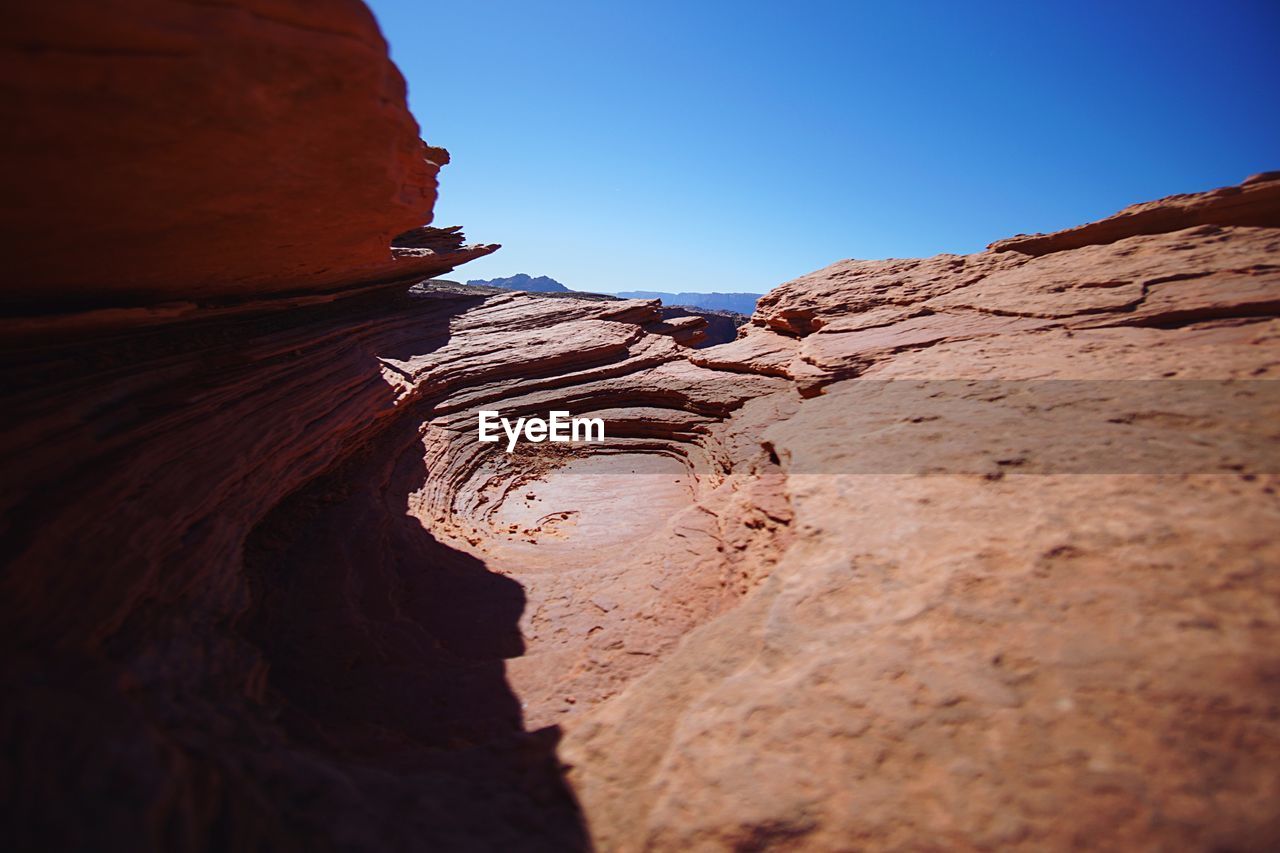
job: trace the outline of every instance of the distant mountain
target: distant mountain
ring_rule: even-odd
[[[628,291],[617,293],[619,297],[629,299],[661,299],[665,306],[679,305],[734,312],[751,316],[755,309],[756,302],[762,294],[744,293],[701,293],[683,292],[677,293],[650,291]]]
[[[571,290],[552,278],[545,276],[532,277],[527,274],[521,273],[510,277],[487,280],[467,280],[468,285],[492,286],[506,289],[533,292],[567,292]]]
[[[619,299],[660,299],[664,306],[683,306],[750,315],[754,312],[756,302],[762,294],[744,293],[711,293],[640,291],[627,291],[616,294]],[[570,288],[547,276],[533,277],[523,272],[509,277],[484,280],[480,279],[468,280],[466,285],[495,287],[511,290],[545,293],[575,293]]]

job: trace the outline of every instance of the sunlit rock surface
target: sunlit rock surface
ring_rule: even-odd
[[[98,4],[68,33],[49,28],[44,10],[22,12],[21,32],[65,44],[43,86],[74,93],[86,74],[108,74],[131,99],[171,84],[137,71],[139,43],[179,69],[192,51],[222,69],[224,52],[273,62],[233,66],[264,85],[218,88],[231,102],[182,107],[236,133],[226,158],[298,165],[297,184],[210,167],[238,218],[203,247],[181,223],[203,223],[202,200],[139,199],[109,178],[84,189],[119,205],[111,222],[87,228],[85,250],[43,265],[49,247],[33,237],[13,258],[3,329],[0,527],[5,843],[15,849],[977,849],[1266,849],[1280,842],[1280,630],[1277,460],[1280,276],[1274,175],[1231,189],[1151,203],[1096,226],[1004,242],[979,255],[839,263],[774,289],[735,341],[694,351],[700,327],[651,303],[410,285],[484,252],[452,229],[426,229],[433,187],[414,177],[418,140],[372,19],[354,2],[308,3],[303,30],[295,3],[201,5]],[[478,411],[521,417],[561,410],[606,421],[600,444],[479,444]],[[331,105],[313,120],[368,122],[337,149],[285,133],[253,97],[273,87]],[[137,157],[158,187],[206,141],[173,132],[142,153],[138,136],[103,147],[104,175]],[[49,96],[39,126],[108,134],[114,119]],[[15,182],[48,174],[74,154],[32,144],[4,162]],[[297,192],[331,168],[360,172],[325,183],[325,217],[293,209]],[[294,224],[301,243],[253,228],[251,210]],[[60,214],[51,203],[16,228],[53,227]],[[131,206],[169,201],[171,217]]]
[[[1202,224],[1161,233],[1138,233],[1049,253],[998,252],[917,260],[842,262],[777,288],[762,299],[752,327],[735,342],[689,356],[713,371],[789,379],[773,411],[745,407],[727,421],[756,436],[777,457],[790,513],[789,545],[765,582],[728,613],[692,632],[673,654],[618,696],[572,726],[560,752],[602,849],[721,849],[1118,848],[1266,849],[1278,840],[1278,672],[1280,396],[1274,389],[1280,362],[1280,233],[1275,228]],[[1200,196],[1176,198],[1178,209],[1205,210]],[[1248,192],[1261,194],[1277,184],[1254,179]]]

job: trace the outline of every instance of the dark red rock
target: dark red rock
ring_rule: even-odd
[[[704,348],[721,345],[735,340],[739,330],[749,319],[745,316],[731,312],[677,305],[662,307],[662,316],[671,321],[688,321],[683,318],[700,318],[702,322],[701,329],[702,335],[688,343],[695,348]]]
[[[397,261],[389,250],[393,236],[429,222],[436,193],[436,175],[448,152],[423,145],[404,98],[404,85],[369,10],[357,0],[238,0],[213,4],[183,4],[159,0],[71,1],[54,3],[23,2],[8,9],[0,41],[0,76],[10,82],[0,103],[0,122],[7,128],[0,146],[6,201],[1,217],[8,273],[0,297],[13,310],[55,312],[76,308],[253,298],[284,292],[331,291],[358,283],[439,274],[485,249]]]

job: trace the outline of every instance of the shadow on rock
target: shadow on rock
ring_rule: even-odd
[[[556,760],[557,730],[524,731],[520,704],[506,682],[503,661],[523,651],[517,624],[526,600],[521,586],[437,541],[407,511],[408,497],[427,477],[417,430],[426,413],[398,409],[393,388],[382,385],[379,356],[429,353],[449,341],[450,319],[478,301],[378,298],[214,323],[188,324],[26,351],[28,383],[61,401],[61,438],[21,450],[22,466],[10,467],[11,520],[31,520],[6,530],[0,614],[5,636],[0,707],[0,834],[9,850],[570,850],[588,847],[583,820]],[[36,426],[43,410],[14,397],[9,410]],[[71,357],[82,369],[71,386],[62,365]]]
[[[428,477],[418,430],[423,418],[406,411],[388,430],[345,462],[289,497],[259,524],[248,539],[245,556],[256,603],[240,623],[245,636],[262,650],[270,667],[269,693],[282,710],[280,722],[308,759],[327,766],[306,783],[326,788],[324,808],[301,808],[291,817],[334,839],[344,839],[344,822],[378,833],[356,842],[424,849],[584,849],[589,846],[581,815],[556,757],[559,729],[524,732],[521,705],[506,681],[503,661],[524,653],[518,622],[526,601],[519,583],[489,570],[482,561],[440,543],[407,510],[410,496]],[[287,815],[294,803],[279,803]]]

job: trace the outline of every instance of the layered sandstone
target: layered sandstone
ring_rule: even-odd
[[[727,420],[757,437],[777,459],[790,512],[789,545],[766,582],[731,611],[698,629],[647,675],[572,727],[561,751],[601,849],[1065,849],[1082,845],[1118,849],[1266,849],[1280,840],[1276,656],[1280,511],[1280,392],[1280,230],[1268,227],[1201,225],[1031,254],[1004,251],[916,260],[842,262],[777,288],[762,299],[752,327],[734,343],[690,355],[691,362],[734,376],[783,377],[792,408],[760,417],[746,409]],[[1176,199],[1193,210],[1233,191]],[[1276,181],[1253,180],[1250,193],[1272,192]]]
[[[12,650],[9,732],[20,740],[17,777],[58,781],[59,801],[33,785],[12,803],[54,839],[77,841],[111,828],[169,847],[227,832],[262,842],[411,848],[429,844],[676,849],[751,846],[1069,846],[1081,840],[1258,848],[1274,835],[1275,654],[1276,396],[1276,234],[1272,229],[1202,227],[1040,258],[1009,254],[840,264],[774,290],[739,341],[701,352],[679,347],[653,304],[422,290],[265,314],[139,329],[95,343],[49,343],[10,363],[8,405],[23,426],[6,434],[7,545],[5,640]],[[607,419],[607,444],[569,448],[526,444],[510,455],[474,440],[475,412],[490,407],[512,416],[566,409]],[[1020,427],[1044,407],[1071,413],[1070,432],[1027,433]],[[63,797],[81,804],[75,823],[57,823]]]
[[[1167,233],[1198,225],[1229,225],[1279,227],[1277,197],[1280,193],[1280,172],[1267,172],[1250,176],[1237,186],[1227,186],[1208,192],[1172,195],[1155,201],[1134,204],[1105,219],[1050,234],[1020,235],[995,242],[988,248],[993,251],[1014,251],[1025,254],[1042,255],[1057,251],[1107,244],[1131,236]]]
[[[0,39],[0,78],[5,80],[0,119],[6,129],[0,149],[8,173],[0,225],[5,234],[8,274],[0,292],[6,313],[252,299],[268,293],[334,291],[358,283],[435,275],[485,251],[477,248],[453,258],[392,257],[391,238],[429,222],[436,195],[436,175],[449,154],[424,145],[405,103],[405,86],[370,12],[359,0],[236,0],[214,3],[172,3],[165,0],[67,1],[11,4]]]
[[[1279,841],[1278,553],[1280,232],[1273,174],[1230,189],[1154,202],[1102,223],[966,256],[839,263],[773,290],[736,341],[692,351],[699,329],[650,302],[546,297],[417,283],[485,250],[427,223],[433,187],[380,36],[360,5],[245,2],[204,7],[105,4],[58,31],[45,11],[23,11],[10,61],[50,68],[36,135],[8,161],[30,204],[4,314],[0,623],[3,641],[4,838],[14,849],[708,849],[1132,848],[1265,849]],[[495,446],[475,441],[478,411],[516,417],[565,410],[606,420],[601,444]],[[112,209],[111,223],[81,219],[55,166],[84,155],[71,124],[101,136],[101,181],[82,191]],[[185,80],[195,87],[177,115],[209,127],[162,135],[143,104]],[[115,113],[70,109],[86,78],[119,95]],[[61,220],[85,229],[83,250],[52,257],[44,233]],[[188,64],[229,71],[222,84],[182,77]],[[320,123],[304,135],[282,132],[293,120]],[[182,170],[209,154],[203,178]]]

